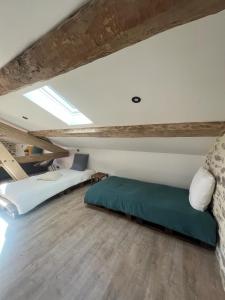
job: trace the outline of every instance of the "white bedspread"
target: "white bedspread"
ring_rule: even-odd
[[[89,179],[94,172],[95,171],[89,170],[81,171],[77,171],[69,169],[62,169],[55,171],[63,175],[55,181],[49,181],[37,180],[40,175],[32,176],[28,178],[18,181],[14,182],[4,183],[0,185],[0,196],[8,200],[14,204],[17,208],[19,214],[24,214],[26,213],[41,203],[64,190],[72,186],[76,185]]]

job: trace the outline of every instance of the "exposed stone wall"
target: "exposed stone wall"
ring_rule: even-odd
[[[217,139],[215,144],[210,151],[207,156],[206,162],[206,166],[209,170],[215,177],[217,182],[216,188],[214,193],[212,206],[214,215],[218,223],[219,229],[219,241],[217,249],[217,254],[221,270],[221,274],[224,288],[225,290],[225,135]]]

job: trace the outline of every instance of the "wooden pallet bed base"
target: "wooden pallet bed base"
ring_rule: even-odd
[[[215,250],[215,247],[214,247],[196,239],[191,237],[186,236],[173,230],[167,228],[163,226],[138,218],[131,215],[125,214],[121,212],[113,210],[111,210],[107,208],[94,205],[85,203],[86,207],[97,210],[106,212],[110,214],[115,214],[120,215],[127,218],[129,220],[138,223],[139,225],[147,227],[153,230],[168,234],[173,236],[179,239],[189,243],[194,244],[197,246],[202,247],[209,250]]]

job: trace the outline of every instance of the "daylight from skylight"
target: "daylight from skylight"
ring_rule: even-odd
[[[50,113],[51,114],[62,121],[68,125],[79,125],[90,124],[93,122],[89,119],[83,114],[78,110],[70,103],[48,86],[44,86],[44,87],[39,88],[24,94],[24,96],[30,100],[34,103]]]
[[[6,237],[5,237],[8,225],[8,224],[4,219],[0,217],[0,255],[3,249]]]

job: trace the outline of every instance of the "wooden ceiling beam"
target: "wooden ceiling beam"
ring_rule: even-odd
[[[120,126],[98,127],[88,127],[84,128],[64,129],[53,130],[33,131],[29,133],[37,137],[95,137],[118,138],[129,138],[152,137],[211,137],[218,136],[222,135],[225,131],[225,122],[193,122],[191,123],[181,123],[159,124],[142,125]]]
[[[34,83],[40,81],[47,80],[60,74],[64,73],[129,46],[163,31],[218,12],[225,9],[225,0],[151,0],[92,0],[85,5],[54,29],[45,35],[13,60],[0,69],[0,95],[6,94],[12,91]]]
[[[7,173],[15,180],[19,180],[27,178],[28,176],[21,166],[19,164],[16,159],[12,156],[2,143],[0,141],[0,166],[4,168]]]
[[[28,177],[28,176],[20,165],[21,164],[28,163],[41,162],[55,159],[65,157],[65,153],[59,153],[61,152],[53,153],[49,153],[37,155],[23,156],[17,157],[13,157],[1,142],[0,144],[0,168],[3,167],[10,176],[15,180],[20,180],[25,178]],[[69,154],[68,152],[67,157]]]
[[[18,157],[14,157],[14,158],[17,162],[21,164],[23,163],[40,162],[55,159],[64,157],[69,155],[69,151],[66,156],[64,151],[63,153],[58,152],[56,153],[47,153],[38,155],[22,156]]]
[[[28,134],[28,133],[8,125],[0,122],[0,135],[2,139],[12,140],[17,142],[18,143],[32,145],[55,153],[56,152],[65,153],[66,155],[67,151],[66,150],[60,147],[42,139],[35,137],[32,135]]]
[[[1,142],[0,145],[0,167],[3,167],[10,176],[15,180],[20,180],[26,178],[28,176],[20,165],[19,163],[36,162],[65,157],[69,155],[68,151],[60,147],[55,145],[48,141],[35,137],[32,135],[23,131],[8,125],[4,123],[0,123],[0,134],[1,138],[9,140],[17,141],[18,143],[32,145],[49,151],[53,153],[49,153],[40,155],[36,155],[17,157],[13,157]]]

